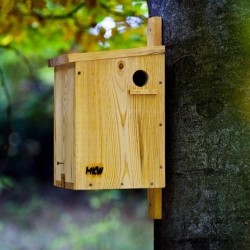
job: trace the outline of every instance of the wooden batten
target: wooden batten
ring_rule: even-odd
[[[162,217],[162,189],[160,188],[151,188],[153,189],[148,189],[148,215],[150,218],[157,219],[161,219]],[[147,44],[149,47],[162,45],[162,18],[160,17],[152,17],[148,19],[147,36]],[[164,133],[164,138],[165,136],[165,131]],[[165,144],[164,146],[164,151],[165,149]],[[165,166],[161,166],[164,167],[165,170]]]
[[[158,89],[148,89],[142,90],[134,89],[130,89],[129,92],[130,95],[157,95],[159,93]]]

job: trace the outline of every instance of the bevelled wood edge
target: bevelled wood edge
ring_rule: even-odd
[[[141,90],[135,89],[131,89],[128,91],[130,95],[157,95],[159,93],[158,89],[145,89]]]
[[[121,50],[115,50],[99,52],[76,53],[67,54],[48,60],[48,66],[50,67],[54,67],[69,63],[77,62],[82,61],[96,60],[100,60],[116,58],[132,57],[148,55],[157,54],[164,54],[165,52],[165,46],[160,45],[162,46],[153,46],[140,48]]]

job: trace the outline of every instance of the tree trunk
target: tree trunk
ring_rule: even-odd
[[[250,97],[250,0],[148,0],[149,16],[161,16],[163,20],[163,42],[166,46],[166,130],[167,134],[166,143],[166,188],[163,192],[163,219],[155,222],[155,250],[188,249],[202,250],[211,249],[229,249],[250,250]]]

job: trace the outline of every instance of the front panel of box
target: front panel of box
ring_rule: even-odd
[[[75,68],[74,115],[74,134],[75,184],[74,189],[109,189],[132,188],[153,188],[164,187],[165,183],[164,140],[165,135],[164,104],[164,54],[134,57],[77,62]]]

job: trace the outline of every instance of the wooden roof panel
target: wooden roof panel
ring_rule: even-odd
[[[139,56],[143,56],[155,54],[164,54],[165,52],[165,46],[155,46],[151,47],[148,47],[131,49],[121,50],[114,50],[98,52],[76,53],[65,54],[49,60],[48,63],[49,67],[55,67],[61,65],[82,61],[97,60],[102,60],[115,58],[134,57]]]

